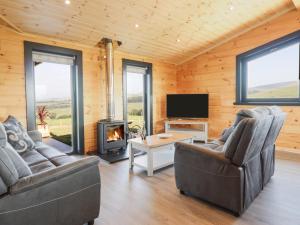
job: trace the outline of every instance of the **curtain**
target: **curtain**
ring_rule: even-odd
[[[63,64],[70,65],[74,65],[74,63],[75,57],[66,56],[62,55],[54,54],[47,53],[34,51],[32,54],[33,63],[34,61],[36,64],[44,62],[52,63]]]

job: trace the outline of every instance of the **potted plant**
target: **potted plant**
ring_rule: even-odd
[[[37,125],[38,130],[41,132],[43,138],[51,136],[50,135],[49,128],[47,123],[46,120],[49,116],[49,112],[46,108],[46,106],[38,106],[37,109],[37,117],[39,121],[39,123]]]
[[[142,140],[145,140],[146,138],[146,132],[145,125],[144,123],[142,127],[139,125],[135,125],[131,127],[128,128],[129,132],[129,138],[135,138],[139,136],[139,138],[140,136]],[[130,123],[131,125],[131,122]]]

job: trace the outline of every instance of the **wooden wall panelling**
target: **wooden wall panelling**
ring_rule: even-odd
[[[236,81],[236,57],[237,55],[300,29],[300,12],[295,10],[280,17],[242,35],[218,47],[196,57],[189,61],[177,66],[177,93],[191,93],[195,92],[202,93],[210,93],[210,99],[209,132],[209,137],[218,137],[224,127],[227,127],[233,123],[237,111],[243,108],[250,108],[255,106],[237,106],[233,104],[235,101]],[[287,119],[276,144],[286,148],[299,149],[300,153],[300,106],[286,106],[281,108],[287,113]]]
[[[24,34],[19,34],[4,26],[0,26],[0,121],[3,121],[10,114],[14,115],[26,125],[26,110],[25,91],[24,68],[24,49],[23,44],[24,40],[80,50],[83,52],[84,111],[85,149],[87,151],[96,150],[96,122],[100,119],[106,118],[106,86],[105,63],[103,51],[101,51],[97,48],[65,41],[60,41],[50,38],[41,36]],[[117,51],[115,53],[115,94],[116,112],[117,118],[122,119],[123,111],[122,94],[122,58],[145,61],[153,63],[153,76],[154,88],[153,92],[154,98],[154,127],[155,131],[162,130],[162,122],[165,118],[164,106],[166,92],[176,92],[176,68],[174,64],[162,63],[157,60],[124,53]]]

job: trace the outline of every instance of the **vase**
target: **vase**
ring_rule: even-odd
[[[44,124],[38,124],[37,127],[38,131],[41,132],[43,138],[51,137],[50,136],[49,128],[48,124],[42,125]]]

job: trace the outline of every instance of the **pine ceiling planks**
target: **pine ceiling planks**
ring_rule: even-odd
[[[71,5],[65,5],[63,0],[0,0],[0,15],[23,32],[47,36],[92,46],[96,46],[103,36],[119,40],[123,43],[119,50],[129,53],[142,55],[173,63],[178,64],[194,56],[243,31],[263,22],[269,18],[296,8],[291,0],[254,0],[248,1],[240,0],[134,0],[71,0]],[[134,26],[138,24],[138,29]]]

